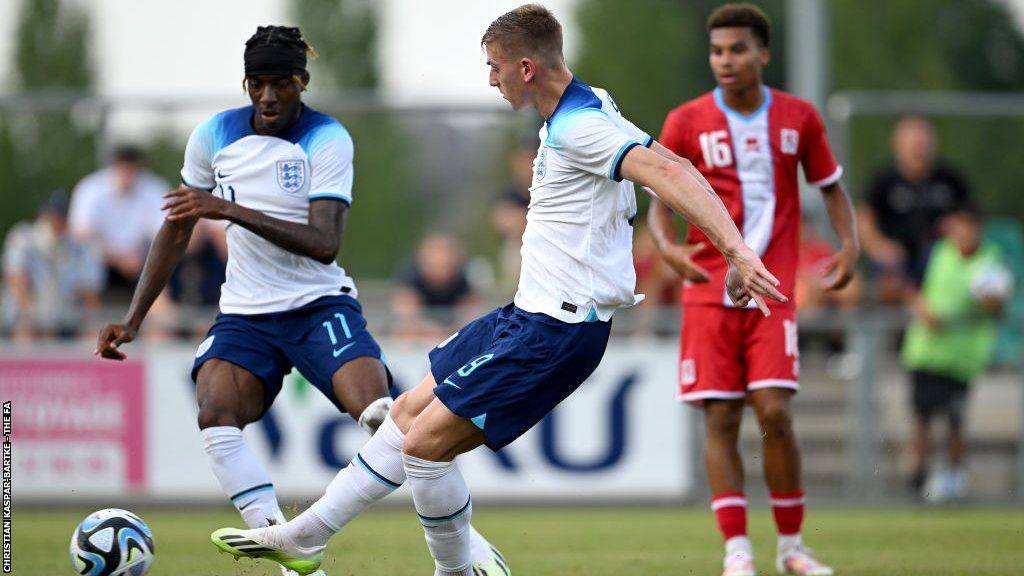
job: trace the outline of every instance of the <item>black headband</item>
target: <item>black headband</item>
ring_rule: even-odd
[[[284,48],[280,46],[270,45],[258,45],[245,48],[244,56],[245,76],[289,76],[302,74],[306,69],[307,56],[305,51]]]

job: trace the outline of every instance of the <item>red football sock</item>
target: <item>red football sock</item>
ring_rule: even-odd
[[[747,536],[747,502],[742,492],[727,492],[713,496],[711,507],[715,514],[717,522],[725,540],[738,536]]]
[[[777,493],[773,492],[770,494],[772,510],[779,534],[785,536],[799,534],[801,530],[804,514],[805,503],[804,498],[804,492],[802,489],[797,491],[788,493]]]

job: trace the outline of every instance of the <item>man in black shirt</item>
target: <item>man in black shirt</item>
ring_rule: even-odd
[[[415,260],[405,265],[396,276],[397,286],[392,296],[392,308],[395,315],[395,335],[406,337],[445,338],[465,321],[477,303],[477,298],[470,283],[461,246],[454,237],[441,233],[433,233],[426,236],[418,249]]]
[[[900,119],[893,131],[894,165],[875,174],[868,191],[867,200],[859,209],[860,237],[866,254],[875,269],[880,303],[894,305],[902,304],[904,289],[921,284],[931,246],[938,236],[937,223],[940,218],[968,202],[970,195],[969,188],[960,174],[936,162],[936,137],[932,126],[925,118],[912,116]]]

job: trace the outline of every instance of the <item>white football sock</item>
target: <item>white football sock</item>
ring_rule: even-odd
[[[802,547],[802,537],[800,533],[790,535],[779,535],[777,549],[780,554],[798,547]]]
[[[391,493],[406,480],[401,454],[404,435],[388,414],[377,431],[357,454],[353,461],[336,475],[320,499],[286,525],[288,537],[298,545],[308,549],[323,548],[331,537],[370,505]]]
[[[472,504],[466,483],[454,462],[433,462],[403,454],[405,469],[413,495],[414,503],[425,533],[425,537],[436,567],[435,576],[473,576],[471,563],[470,520],[472,513]]]
[[[374,435],[385,419],[389,414],[390,409],[394,402],[391,397],[382,397],[373,402],[363,410],[358,419],[358,424],[371,435]]]
[[[279,506],[269,473],[245,441],[239,428],[228,426],[217,426],[201,430],[205,450],[210,459],[212,469],[225,493],[239,511],[247,525],[251,528],[263,527],[273,522],[284,524],[285,520]]]
[[[734,536],[726,541],[725,544],[726,554],[729,555],[741,554],[753,556],[753,550],[751,542],[747,536]]]

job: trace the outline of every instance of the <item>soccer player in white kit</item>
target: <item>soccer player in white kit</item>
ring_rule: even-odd
[[[435,576],[479,576],[481,569],[472,563],[470,519],[473,501],[453,458],[485,444],[496,451],[521,436],[584,382],[597,366],[605,350],[614,310],[638,303],[632,259],[632,219],[637,212],[633,182],[649,187],[669,206],[701,228],[729,261],[729,295],[742,305],[753,299],[767,313],[764,297],[785,299],[775,288],[778,283],[744,241],[733,222],[705,180],[694,169],[625,119],[607,93],[577,80],[563,63],[561,25],[545,7],[527,4],[494,20],[483,37],[492,84],[515,109],[532,106],[546,118],[535,166],[523,246],[522,274],[514,302],[467,325],[430,352],[431,371],[416,388],[398,398],[382,425],[356,458],[373,470],[403,467],[435,566]],[[304,573],[317,569],[328,538],[370,503],[369,484],[353,481],[352,465],[342,471],[314,506],[285,525],[252,530],[220,529],[210,536],[217,547],[236,556],[265,557]],[[504,561],[482,574],[508,574]]]
[[[133,340],[146,314],[180,260],[198,219],[226,220],[229,257],[217,320],[198,350],[192,371],[199,407],[198,422],[214,474],[250,528],[285,522],[268,472],[244,440],[241,429],[262,417],[281,389],[283,377],[295,367],[340,410],[349,412],[371,435],[382,422],[392,402],[389,390],[391,380],[378,345],[366,329],[354,282],[335,261],[353,193],[353,140],[337,120],[302,104],[301,95],[310,81],[305,62],[309,48],[297,28],[261,26],[245,45],[245,86],[253,105],[219,113],[196,128],[189,139],[181,175],[183,187],[166,195],[166,219],[155,239],[124,322],[102,328],[96,350],[104,358],[124,360],[118,346]],[[485,540],[474,532],[474,545],[488,563],[493,553]],[[404,475],[389,476],[396,485],[404,483]]]

